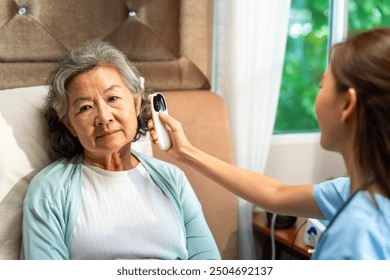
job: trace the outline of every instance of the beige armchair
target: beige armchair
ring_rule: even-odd
[[[170,114],[181,121],[190,141],[200,148],[228,162],[232,162],[232,151],[227,113],[222,99],[210,91],[212,60],[213,1],[205,0],[125,0],[121,1],[101,0],[90,0],[68,1],[59,0],[19,1],[0,1],[0,99],[7,100],[21,98],[27,101],[24,96],[30,87],[44,85],[51,69],[57,60],[68,51],[91,39],[98,38],[110,42],[124,52],[135,63],[146,80],[145,88],[163,92],[167,100]],[[0,258],[18,258],[21,233],[20,229],[22,200],[31,176],[53,159],[47,143],[28,142],[16,143],[17,148],[27,156],[20,156],[22,162],[17,170],[9,170],[7,163],[0,165],[4,176],[12,176],[13,180],[6,180],[0,177],[0,238]],[[174,163],[184,170],[201,202],[207,221],[214,236],[223,259],[237,259],[236,235],[237,223],[236,197],[217,185],[201,174],[177,162],[153,145],[153,153],[155,157]],[[12,127],[11,122],[5,119],[7,107],[3,106],[0,112],[0,125],[6,125],[13,137],[19,137],[16,132],[21,128]],[[36,101],[27,103],[35,106],[27,116],[34,116],[40,103]],[[1,146],[14,145],[3,138],[0,142]],[[3,91],[12,88],[23,88],[23,93],[19,94],[17,89],[13,91]],[[30,95],[32,99],[43,98],[43,94]],[[23,173],[22,166],[28,166],[27,173]],[[34,136],[24,141],[33,141],[38,138]],[[37,151],[40,155],[44,154],[44,158],[33,154]],[[43,133],[33,129],[31,133]],[[4,155],[0,154],[0,159],[6,160]],[[23,108],[14,108],[14,110],[26,110]],[[17,162],[18,158],[12,158],[13,162]]]

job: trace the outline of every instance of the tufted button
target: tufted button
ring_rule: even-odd
[[[135,18],[137,15],[137,11],[135,10],[131,10],[129,13],[129,18]]]
[[[28,10],[24,7],[19,7],[17,13],[21,16],[22,16],[26,15],[27,11]]]

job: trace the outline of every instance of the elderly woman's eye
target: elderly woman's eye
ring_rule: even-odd
[[[80,108],[80,112],[83,112],[92,108],[93,107],[89,105],[85,105],[81,107]]]
[[[116,96],[112,96],[108,98],[109,103],[110,101],[114,101],[118,99],[118,97]]]

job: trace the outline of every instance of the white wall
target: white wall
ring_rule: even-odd
[[[322,149],[319,143],[320,137],[320,133],[306,133],[302,134],[292,134],[272,135],[271,145],[265,171],[264,173],[282,182],[289,184],[312,183],[317,183],[333,177],[342,176],[347,172],[342,158],[338,153],[326,151]]]

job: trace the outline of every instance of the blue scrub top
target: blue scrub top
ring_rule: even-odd
[[[312,259],[324,260],[361,259],[371,260],[382,259],[390,259],[390,200],[376,193],[375,198],[379,208],[377,208],[370,193],[366,191],[360,191],[354,196],[322,235],[317,245]],[[347,178],[340,178],[318,184],[314,187],[314,195],[316,202],[327,219],[331,220],[342,206],[348,199],[350,195],[350,180]]]

